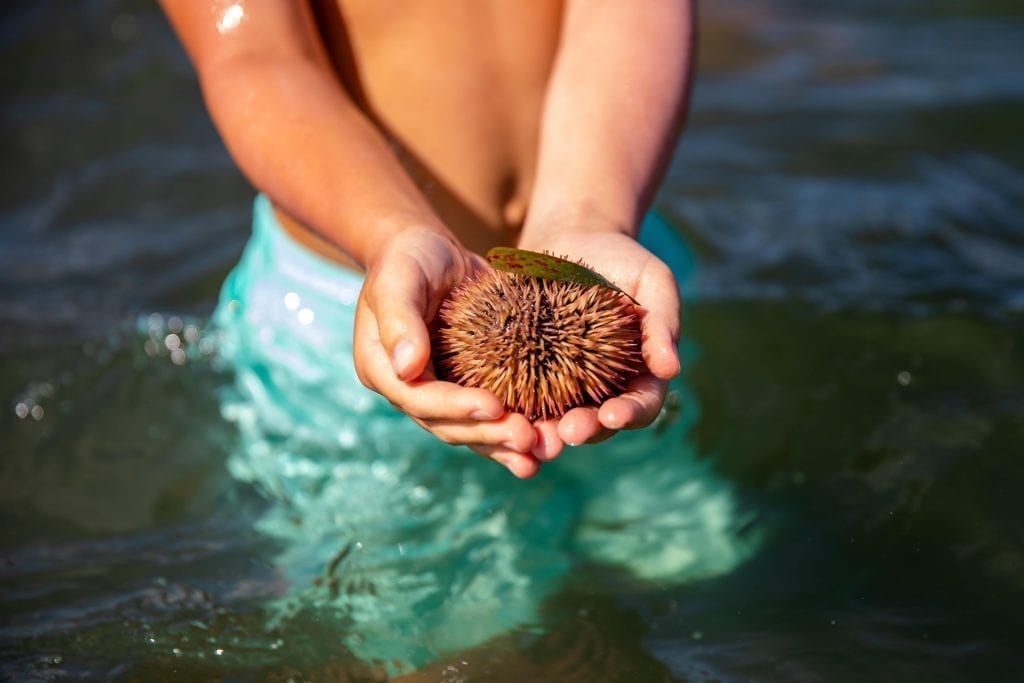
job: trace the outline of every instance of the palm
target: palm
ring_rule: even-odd
[[[676,281],[666,266],[656,257],[628,236],[617,233],[581,233],[561,232],[540,242],[522,246],[581,261],[637,300],[641,307],[644,361],[649,372],[634,379],[620,396],[605,401],[599,408],[577,409],[570,411],[557,422],[538,425],[549,439],[556,436],[565,443],[574,444],[603,439],[618,429],[644,427],[656,417],[664,400],[665,382],[677,373],[679,366],[675,348],[679,327],[679,299]]]

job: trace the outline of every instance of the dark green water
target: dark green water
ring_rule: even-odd
[[[687,284],[688,384],[699,400],[680,409],[700,412],[691,437],[698,451],[738,492],[763,540],[754,557],[727,575],[682,586],[638,581],[601,566],[580,565],[543,608],[545,628],[523,629],[432,665],[418,679],[457,681],[944,681],[1019,680],[1024,664],[1024,128],[1024,76],[1019,68],[1024,18],[1015,3],[729,2],[704,8],[702,66],[691,123],[657,205],[693,243],[699,267]],[[365,680],[381,674],[343,652],[336,620],[310,607],[268,627],[267,601],[289,590],[275,559],[281,549],[255,526],[268,504],[224,469],[236,434],[220,417],[216,391],[228,381],[208,360],[201,333],[218,287],[246,238],[251,191],[233,169],[206,120],[189,69],[157,10],[145,2],[94,2],[57,12],[57,3],[23,3],[2,10],[3,178],[0,194],[0,576],[2,671],[12,680],[133,678],[139,680]],[[163,325],[195,325],[197,338],[183,366],[147,347],[147,316],[157,311]]]

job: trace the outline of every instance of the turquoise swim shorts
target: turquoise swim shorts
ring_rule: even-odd
[[[225,282],[214,319],[222,338],[220,352],[236,379],[221,401],[223,416],[238,425],[239,441],[228,463],[233,476],[256,487],[270,502],[259,527],[281,547],[276,563],[289,581],[289,594],[276,605],[279,620],[298,610],[320,610],[319,619],[336,619],[341,639],[358,658],[383,664],[393,672],[409,670],[518,628],[543,628],[540,606],[561,586],[570,567],[582,561],[615,565],[644,580],[691,582],[730,571],[750,553],[754,541],[736,533],[741,523],[733,490],[696,458],[686,437],[698,406],[682,382],[674,382],[663,416],[649,429],[621,433],[602,444],[568,449],[531,481],[516,480],[503,468],[464,449],[443,444],[358,381],[352,362],[353,319],[362,277],[294,243],[278,223],[267,197],[255,200],[253,235],[240,261]],[[671,226],[652,215],[645,221],[640,240],[683,276],[690,265],[689,253]]]

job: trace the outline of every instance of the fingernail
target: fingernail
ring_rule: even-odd
[[[413,344],[408,339],[404,339],[396,345],[392,358],[392,362],[395,372],[400,378],[404,378],[409,371],[410,366],[412,362],[415,350]]]
[[[469,415],[472,420],[484,421],[488,421],[497,419],[501,415],[496,415],[487,410],[481,409],[476,409]]]

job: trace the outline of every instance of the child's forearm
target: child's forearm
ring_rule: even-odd
[[[255,186],[271,194],[277,203],[363,264],[373,263],[376,248],[409,225],[447,232],[380,135],[341,92],[324,84],[325,74],[311,65],[260,65],[238,64],[226,68],[222,81],[208,97],[210,109],[234,158]]]
[[[364,265],[373,263],[380,246],[411,225],[450,235],[388,146],[388,142],[353,103],[335,77],[322,53],[308,47],[319,43],[316,36],[306,35],[312,30],[303,3],[271,3],[250,7],[243,22],[225,35],[216,30],[216,14],[193,9],[201,3],[164,3],[195,62],[210,113],[239,167],[256,187],[270,194],[276,203]]]
[[[578,229],[635,230],[667,165],[682,121],[689,92],[693,49],[693,9],[689,0],[646,0],[642,2],[587,1],[568,4],[559,52],[547,94],[543,115],[537,176],[523,238],[527,242],[537,239],[544,231],[586,220],[587,225],[570,225]]]

